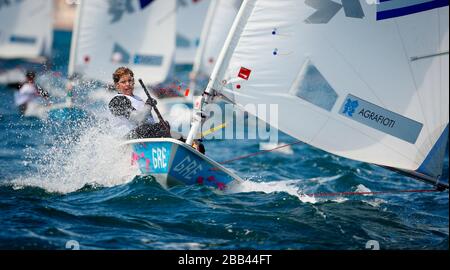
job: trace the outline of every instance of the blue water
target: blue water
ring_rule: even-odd
[[[75,243],[82,249],[289,249],[364,250],[368,241],[378,241],[380,249],[449,249],[449,217],[448,192],[406,193],[392,193],[369,196],[355,195],[338,195],[307,200],[298,193],[316,193],[431,189],[428,185],[376,166],[340,158],[303,144],[292,145],[293,155],[274,152],[235,161],[226,165],[248,181],[239,190],[224,195],[202,186],[178,186],[167,189],[163,188],[151,177],[135,177],[125,163],[100,123],[93,118],[77,123],[64,123],[36,118],[21,118],[13,104],[13,91],[0,85],[0,249],[66,249],[66,245]],[[208,155],[218,162],[260,151],[258,140],[220,140],[205,142]],[[53,72],[64,76],[67,71],[68,48],[70,33],[56,32]],[[443,181],[448,182],[448,150],[444,166]],[[295,142],[293,138],[280,134],[280,141],[286,143]]]

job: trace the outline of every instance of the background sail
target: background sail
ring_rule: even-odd
[[[176,28],[176,49],[175,64],[193,64],[197,48],[198,48],[202,27],[205,20],[210,0],[198,0],[194,1],[190,0],[177,0],[176,17],[177,17]]]
[[[193,66],[193,71],[194,77],[199,79],[204,78],[208,78],[211,74],[220,52],[220,51],[224,44],[226,38],[242,3],[242,0],[213,0],[210,5],[208,11],[202,31],[198,51],[197,49],[195,60]],[[189,89],[196,90],[198,90],[194,79]]]
[[[106,82],[112,82],[111,75],[118,66],[127,66],[131,68],[137,78],[142,77],[146,83],[154,84],[164,81],[169,73],[175,50],[175,34],[176,18],[174,13],[175,7],[175,0],[133,1],[128,1],[118,4],[113,1],[82,1],[79,6],[72,45],[69,68],[69,74],[79,73],[86,77]]]
[[[43,0],[27,0],[17,1],[3,1],[0,5],[0,58],[11,59],[15,58],[34,59],[38,58],[42,56],[46,57],[50,56],[53,39],[53,1]]]
[[[279,121],[270,123],[290,135],[323,150],[348,158],[409,171],[416,171],[434,177],[441,175],[443,154],[448,138],[449,105],[448,60],[448,1],[394,1],[383,1],[380,5],[370,4],[365,1],[344,1],[340,4],[332,1],[262,0],[250,0],[245,2],[238,18],[235,22],[233,34],[227,38],[231,46],[224,49],[222,67],[217,67],[211,85],[237,104],[278,104]]]

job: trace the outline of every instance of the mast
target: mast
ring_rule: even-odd
[[[222,86],[220,82],[218,82],[218,78],[222,77],[226,70],[231,56],[238,41],[238,38],[242,32],[246,22],[250,15],[254,7],[256,0],[244,0],[244,1],[231,28],[231,29],[219,56],[216,65],[215,65],[208,84],[202,95],[200,109],[194,113],[191,129],[186,140],[187,144],[191,145],[198,132],[198,131],[206,116],[206,106],[212,102],[217,92],[220,92]]]

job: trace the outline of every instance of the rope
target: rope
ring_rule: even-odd
[[[299,141],[292,143],[283,145],[269,150],[265,150],[261,151],[246,155],[241,156],[228,160],[219,163],[221,164],[225,164],[230,163],[237,160],[243,159],[254,156],[262,154],[269,152],[285,147],[292,145],[298,144],[303,142],[300,141]]]
[[[369,192],[345,192],[325,193],[317,193],[301,194],[299,195],[304,195],[312,197],[329,197],[346,196],[367,195],[376,195],[385,194],[406,193],[416,193],[437,192],[442,192],[436,189],[427,189],[425,190],[389,190],[385,191]]]
[[[398,193],[417,193],[442,192],[442,190],[436,189],[424,189],[420,190],[391,190],[371,192],[345,192],[323,193],[314,193],[304,194],[302,195],[317,197],[328,197],[346,196],[369,195],[393,194]],[[241,156],[225,161],[219,163],[221,164],[226,164],[235,161],[266,153],[274,151],[281,148],[293,145],[302,143],[301,141],[297,141],[292,143],[279,146],[275,148],[269,150],[265,150],[246,155]]]

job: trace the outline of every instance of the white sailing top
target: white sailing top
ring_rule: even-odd
[[[112,127],[115,131],[119,137],[122,137],[141,124],[154,124],[155,121],[151,113],[151,108],[145,105],[145,103],[140,97],[135,95],[131,96],[121,94],[117,94],[117,95],[113,97],[121,96],[125,96],[131,102],[132,106],[135,110],[131,112],[130,117],[128,118],[121,116],[115,116],[110,112],[109,116]]]
[[[37,89],[35,85],[31,83],[25,83],[16,94],[15,97],[15,104],[18,106],[22,105],[29,102],[33,100],[39,96]]]

